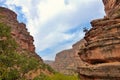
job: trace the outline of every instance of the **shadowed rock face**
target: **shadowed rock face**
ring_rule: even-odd
[[[86,41],[85,47],[84,48],[80,48],[79,55],[83,62],[87,63],[87,65],[80,65],[80,67],[78,69],[79,75],[81,76],[82,80],[120,80],[120,46],[120,16],[119,12],[120,8],[120,0],[103,0],[103,2],[105,6],[106,17],[102,19],[93,20],[91,23],[92,27],[86,34],[84,38]]]

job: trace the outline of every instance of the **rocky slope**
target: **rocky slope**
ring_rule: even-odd
[[[103,0],[105,7],[106,16],[102,19],[93,20],[91,23],[92,27],[85,35],[84,39],[86,40],[85,46],[82,48],[80,48],[79,55],[83,62],[87,64],[85,65],[80,65],[80,67],[78,69],[79,75],[81,76],[82,80],[120,80],[120,61],[120,0]]]
[[[17,50],[17,51],[21,52],[20,53],[24,51],[28,51],[30,55],[35,56],[38,58],[38,59],[43,60],[41,59],[40,58],[35,52],[35,47],[33,43],[34,42],[33,38],[27,30],[26,25],[24,23],[20,23],[17,21],[17,17],[16,13],[15,13],[12,11],[2,7],[0,7],[0,23],[4,23],[9,26],[11,27],[11,33],[12,37],[16,40],[17,44],[19,44],[19,46]]]
[[[55,63],[54,61],[51,65],[50,63],[51,67],[53,67],[56,71],[66,74],[72,74],[76,73],[77,67],[78,66],[83,63],[79,61],[81,61],[77,53],[78,53],[80,47],[83,47],[85,42],[84,40],[81,40],[79,41],[72,46],[72,49],[65,50],[60,52],[56,54],[55,61]]]
[[[43,63],[42,59],[35,53],[35,47],[33,43],[33,38],[28,31],[27,32],[26,25],[23,23],[19,23],[17,20],[17,15],[12,11],[6,8],[0,7],[0,79],[3,80],[33,80],[34,78],[38,76],[42,73],[47,74],[51,74],[53,70],[49,71],[51,68]]]
[[[54,64],[54,60],[44,60],[43,62],[48,65],[52,67],[53,69]]]

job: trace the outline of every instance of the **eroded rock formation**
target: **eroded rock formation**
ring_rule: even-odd
[[[80,65],[80,67],[78,69],[79,75],[81,76],[82,80],[120,80],[120,46],[120,0],[103,0],[105,7],[106,16],[102,19],[93,20],[91,23],[92,27],[85,35],[84,39],[86,40],[85,46],[82,48],[80,48],[79,55],[83,62],[87,63],[87,65]]]
[[[50,64],[55,70],[64,74],[72,74],[76,73],[77,67],[78,66],[81,64],[83,64],[83,61],[82,63],[78,55],[79,49],[79,48],[84,46],[85,41],[83,40],[81,40],[79,41],[72,46],[72,49],[65,50],[60,52],[56,54],[55,61],[56,62],[54,62],[51,64]]]
[[[17,50],[18,52],[23,53],[24,51],[28,52],[31,56],[35,56],[37,58],[42,61],[42,59],[40,59],[40,58],[35,52],[35,47],[33,43],[34,42],[33,38],[27,30],[26,25],[24,23],[20,23],[17,21],[17,17],[16,13],[15,13],[12,11],[6,8],[0,7],[0,23],[4,23],[10,27],[11,27],[11,34],[12,36],[19,45],[17,46],[19,46]]]
[[[37,55],[35,51],[35,47],[33,43],[33,38],[27,30],[26,27],[26,25],[17,21],[17,15],[12,11],[6,8],[0,7],[0,27],[6,27],[4,28],[0,28],[2,29],[0,33],[0,39],[1,43],[0,44],[1,45],[0,52],[0,79],[5,80],[20,80],[24,78],[26,79],[24,80],[32,80],[36,77],[40,75],[43,71],[45,73],[49,72],[46,68],[46,71],[40,67],[38,67],[44,65],[44,64],[41,58]],[[7,40],[8,36],[5,35],[9,35],[9,39],[10,38],[12,39]],[[13,50],[7,50],[8,48],[12,49]],[[9,79],[8,75],[9,77],[11,73],[11,77]],[[14,49],[11,47],[16,47]],[[6,60],[2,58],[4,58],[5,56]],[[7,48],[4,46],[8,46]],[[10,66],[8,65],[13,64]],[[10,28],[10,33],[9,31]],[[5,72],[4,70],[5,67]],[[16,72],[13,71],[15,70]],[[7,67],[6,65],[7,63]],[[6,77],[7,75],[7,79]],[[12,40],[14,41],[11,41]]]
[[[103,2],[105,6],[106,17],[109,18],[114,19],[115,18],[119,18],[120,17],[119,13],[120,15],[120,7],[119,9],[120,5],[120,0],[103,0]]]

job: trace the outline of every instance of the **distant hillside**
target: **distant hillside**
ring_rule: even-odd
[[[50,60],[44,60],[44,63],[49,64],[49,65],[53,64],[54,61]]]
[[[55,61],[51,63],[48,63],[52,68],[61,73],[66,74],[71,74],[69,75],[77,73],[76,71],[78,66],[84,62],[81,62],[81,61],[78,54],[79,50],[79,48],[84,46],[85,41],[83,40],[81,40],[79,41],[72,46],[72,49],[65,50],[60,52],[56,54]]]

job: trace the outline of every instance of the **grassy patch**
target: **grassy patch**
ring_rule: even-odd
[[[35,80],[79,80],[77,75],[66,75],[59,73],[55,73],[54,75],[50,76],[48,76],[42,73],[42,74],[34,79]]]

